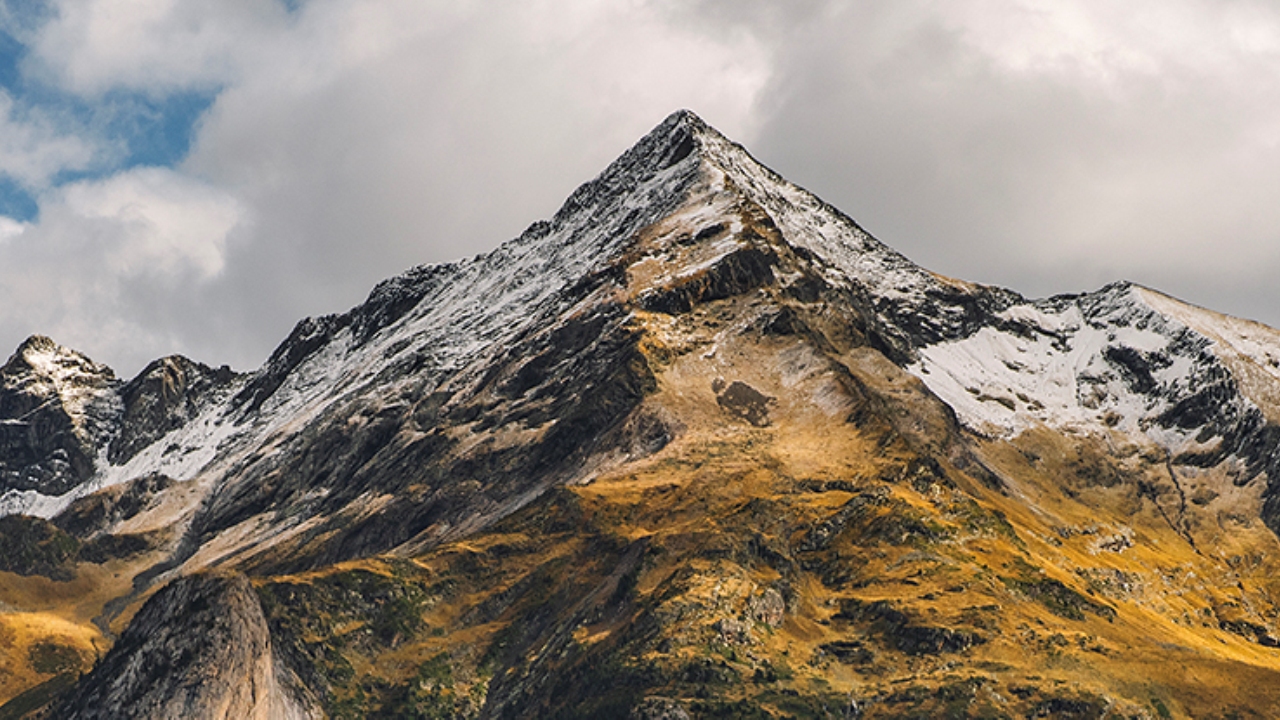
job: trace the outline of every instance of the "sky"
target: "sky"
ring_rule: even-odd
[[[931,270],[1040,297],[1129,279],[1217,310],[1280,326],[1280,7],[1274,3],[1197,0],[519,0],[0,0],[0,357],[32,333],[46,334],[129,377],[154,358],[174,353],[243,370],[256,368],[301,317],[346,311],[378,281],[413,266],[485,252],[554,212],[564,198],[675,109],[689,107],[768,165],[848,213],[871,233]]]

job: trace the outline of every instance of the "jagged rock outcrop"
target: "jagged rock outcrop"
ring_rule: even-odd
[[[51,717],[75,720],[202,718],[233,720],[302,720],[320,716],[306,707],[305,692],[273,658],[271,639],[257,596],[244,575],[190,575],[168,585],[148,600],[112,649],[51,713]]]
[[[0,494],[10,490],[32,490],[49,495],[60,495],[90,479],[96,471],[95,462],[99,450],[117,430],[120,407],[115,391],[119,383],[111,369],[42,336],[33,336],[24,342],[0,370]]]
[[[0,370],[0,514],[29,512],[49,517],[63,510],[70,502],[97,489],[145,475],[147,466],[156,466],[155,457],[171,456],[167,466],[190,467],[191,463],[183,458],[194,449],[170,443],[154,448],[162,437],[182,428],[243,378],[224,366],[216,370],[177,355],[154,361],[129,383],[121,382],[111,369],[40,335],[26,340]],[[146,447],[153,450],[137,473],[128,468],[128,462]]]
[[[173,430],[180,428],[196,416],[204,399],[214,390],[227,386],[237,377],[226,365],[216,370],[181,356],[170,356],[152,362],[119,390],[123,407],[120,432],[113,438],[108,448],[108,460],[113,464],[123,464],[139,452]]]

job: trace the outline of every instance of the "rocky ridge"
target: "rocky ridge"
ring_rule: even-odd
[[[270,720],[303,720],[313,716],[296,703],[292,696],[305,692],[291,676],[274,666],[269,632],[257,597],[244,575],[201,575],[182,578],[166,586],[146,604],[86,682],[82,682],[52,710],[53,717],[82,720],[128,717],[219,717]],[[288,692],[282,686],[283,682],[292,684]],[[165,678],[165,683],[155,683],[157,677]]]

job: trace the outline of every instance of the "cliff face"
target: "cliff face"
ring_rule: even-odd
[[[112,647],[70,691],[69,672],[28,674],[47,683],[12,702],[70,716],[217,717],[321,713],[334,717],[1266,717],[1280,702],[1279,486],[1280,334],[1123,282],[1086,294],[1038,300],[929,273],[874,239],[842,213],[782,179],[688,112],[673,115],[571,198],[557,214],[489,254],[452,264],[418,268],[378,285],[365,303],[345,314],[303,320],[260,370],[244,376],[169,357],[128,382],[48,340],[30,340],[4,368],[0,413],[11,430],[42,416],[40,433],[7,435],[5,508],[49,518],[14,517],[0,535],[28,559],[2,567],[0,628],[19,625],[6,608],[54,614],[86,635],[60,640],[81,660]],[[39,642],[13,629],[14,648]]]
[[[119,432],[108,445],[107,460],[116,465],[125,463],[140,451],[195,418],[204,400],[235,379],[235,374],[225,366],[217,370],[180,356],[171,356],[152,362],[135,378],[120,388],[119,394],[122,407]]]
[[[118,424],[119,406],[113,390],[120,384],[112,371],[80,354],[61,347],[48,338],[36,336],[24,342],[0,370],[0,472],[0,493],[13,490],[40,492],[49,495],[61,495],[86,482],[94,475],[97,450],[114,432]]]
[[[319,713],[305,710],[304,690],[273,659],[271,638],[256,594],[244,575],[192,575],[173,581],[149,599],[91,674],[51,710],[51,717],[81,720],[116,718],[196,718],[286,720],[319,717]]]

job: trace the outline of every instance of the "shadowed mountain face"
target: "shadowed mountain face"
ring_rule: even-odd
[[[43,337],[30,339],[0,371],[0,621],[0,646],[7,648],[0,717],[210,717],[1271,717],[1280,705],[1280,589],[1275,580],[1280,548],[1280,333],[1122,282],[1093,293],[1037,300],[928,273],[868,235],[846,216],[774,174],[689,112],[675,113],[569,200],[557,214],[485,256],[412,270],[377,286],[364,304],[344,314],[303,320],[260,370],[243,376],[176,357],[159,360],[130,382]]]
[[[0,371],[0,486],[3,490],[37,491],[52,495],[61,495],[89,480],[95,472],[95,458],[98,448],[114,429],[118,409],[113,390],[119,384],[111,370],[75,352],[62,348],[46,337],[34,336],[23,343]]]

